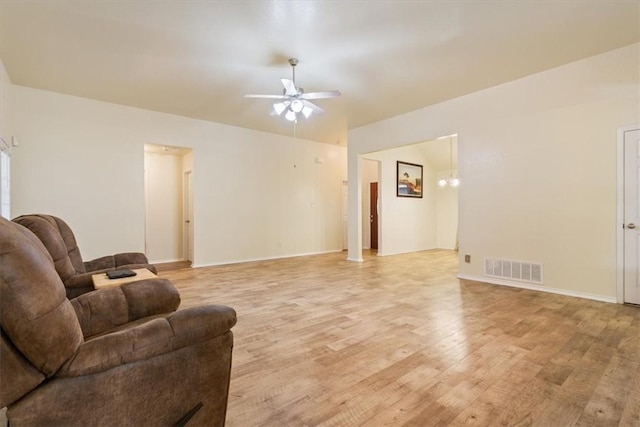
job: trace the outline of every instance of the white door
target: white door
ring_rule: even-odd
[[[184,174],[184,194],[183,198],[184,204],[183,214],[184,222],[184,258],[189,261],[193,262],[193,235],[194,237],[193,228],[194,225],[193,220],[193,200],[192,177],[192,172],[187,170]]]
[[[624,226],[624,303],[640,304],[640,279],[639,275],[640,259],[640,145],[640,128],[624,132]]]
[[[8,144],[0,136],[0,215],[7,219],[11,219],[10,212],[10,149]]]
[[[343,250],[348,250],[348,185],[347,181],[343,181],[342,192],[342,213],[343,235]]]

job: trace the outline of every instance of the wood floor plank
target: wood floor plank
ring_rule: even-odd
[[[630,373],[631,378],[628,396],[626,399],[623,405],[623,410],[620,419],[619,425],[624,426],[636,426],[640,425],[640,368],[634,373]]]
[[[640,316],[638,308],[456,279],[458,263],[457,252],[438,250],[381,258],[367,252],[364,263],[349,262],[340,253],[192,269],[161,270],[158,274],[173,281],[181,292],[183,307],[205,304],[225,304],[235,308],[239,319],[234,329],[234,354],[227,420],[227,426],[393,426],[466,425],[487,426],[640,425]]]
[[[525,358],[521,358],[509,366],[505,371],[492,385],[488,387],[484,393],[454,419],[451,425],[470,425],[487,426],[492,424],[506,408],[510,401],[512,401],[514,395],[522,391],[526,384],[528,384],[539,371],[541,367],[528,362]]]
[[[618,425],[626,401],[625,397],[632,391],[633,385],[633,376],[636,372],[640,363],[640,359],[628,359],[614,355],[611,358],[598,384],[583,411],[581,416],[578,420],[577,424],[581,426],[600,425],[614,426]]]
[[[540,415],[545,409],[551,398],[556,392],[559,387],[553,384],[535,377],[525,383],[523,387],[516,390],[514,389],[510,399],[504,409],[490,426],[528,426],[533,425]]]

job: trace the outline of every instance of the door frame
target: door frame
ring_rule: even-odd
[[[183,259],[189,261],[193,264],[194,260],[189,258],[194,258],[194,248],[193,235],[196,234],[191,232],[194,226],[193,221],[193,171],[190,169],[183,171],[183,196],[182,200],[183,216],[182,228],[183,232]]]
[[[349,233],[348,229],[349,227],[348,214],[348,196],[349,198],[348,189],[348,181],[344,179],[342,183],[341,198],[342,196],[341,204],[342,224],[341,222],[343,232],[342,241],[343,250],[348,250],[349,237]]]
[[[640,124],[618,127],[617,134],[617,159],[616,172],[617,176],[616,183],[616,197],[617,201],[616,212],[616,256],[617,260],[616,265],[616,301],[620,304],[624,304],[624,231],[623,227],[624,221],[624,168],[625,164],[624,149],[624,136],[626,132],[640,130]]]

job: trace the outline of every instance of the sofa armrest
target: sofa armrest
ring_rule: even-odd
[[[85,339],[108,331],[122,325],[146,317],[175,311],[180,303],[180,295],[174,285],[166,279],[147,279],[126,284],[119,287],[109,288],[83,294],[71,300],[82,329]]]
[[[105,256],[88,261],[83,262],[86,272],[94,274],[100,270],[110,270],[116,268],[116,258],[112,255],[108,255],[110,256]]]
[[[118,265],[115,270],[122,270],[127,269],[131,270],[140,269],[146,269],[153,273],[153,274],[157,274],[158,272],[156,267],[152,264],[126,264],[122,265]]]
[[[102,270],[91,272],[79,274],[70,277],[64,281],[64,286],[67,288],[85,288],[87,287],[94,288],[94,284],[93,282],[92,275],[109,271],[105,269],[106,270]]]
[[[120,253],[113,255],[105,256],[88,261],[85,261],[83,264],[87,273],[95,274],[106,271],[116,269],[131,269],[146,268],[155,274],[158,273],[154,265],[150,264],[146,256],[142,253],[132,252],[127,253]]]
[[[143,265],[149,264],[148,259],[145,254],[136,252],[129,252],[125,253],[120,253],[113,255],[115,268],[118,268],[122,266],[134,264]]]
[[[57,372],[56,377],[60,378],[94,374],[122,365],[140,361],[165,354],[192,345],[211,340],[222,335],[227,334],[236,322],[236,313],[232,308],[218,305],[208,305],[181,310],[170,314],[165,317],[153,319],[149,321],[124,330],[99,336],[89,340],[80,345],[75,355]]]

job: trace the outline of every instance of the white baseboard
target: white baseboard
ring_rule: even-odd
[[[334,250],[329,250],[325,251],[315,252],[296,254],[282,255],[270,257],[260,258],[256,258],[237,260],[227,260],[219,262],[212,263],[198,264],[193,264],[192,268],[208,267],[215,266],[237,264],[250,262],[265,261],[283,259],[316,255],[331,253],[343,252],[343,249],[338,249]]]
[[[544,292],[599,301],[609,303],[617,303],[616,297],[612,297],[576,291],[547,287],[538,285],[519,282],[515,282],[489,277],[458,274],[456,278],[460,279],[474,281],[497,285],[506,286]]]
[[[158,260],[149,261],[150,264],[159,264],[168,263],[181,262],[186,260],[184,258],[180,258],[181,259]]]

